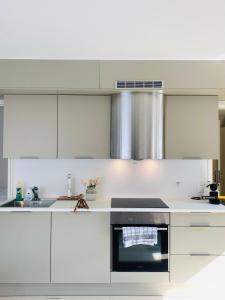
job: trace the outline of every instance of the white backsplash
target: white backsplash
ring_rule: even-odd
[[[205,183],[210,179],[210,175],[208,171],[211,161],[207,160],[152,160],[136,161],[114,160],[87,160],[53,159],[26,160],[17,159],[12,160],[11,177],[12,181],[11,188],[15,193],[15,187],[18,180],[22,180],[26,189],[36,184],[40,189],[40,197],[55,197],[61,195],[66,195],[67,187],[66,177],[68,172],[72,174],[72,192],[77,194],[85,191],[84,187],[80,180],[92,177],[101,177],[101,183],[98,190],[99,195],[122,196],[141,196],[145,197],[156,196],[182,197],[196,195],[200,189],[200,184]]]

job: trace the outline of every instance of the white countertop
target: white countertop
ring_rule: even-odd
[[[89,209],[78,209],[78,211],[103,212],[110,212],[114,211],[127,212],[183,212],[216,213],[225,213],[225,206],[221,204],[219,205],[215,205],[209,204],[208,200],[192,200],[188,198],[161,198],[170,208],[111,208],[111,197],[106,197],[92,201],[88,201]],[[12,207],[6,208],[0,208],[0,212],[21,211],[28,212],[26,211],[39,212],[73,212],[77,201],[56,201],[53,205],[48,208],[16,208]],[[7,202],[6,200],[1,200],[0,205]]]

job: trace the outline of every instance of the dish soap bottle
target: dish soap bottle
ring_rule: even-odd
[[[24,197],[25,201],[31,201],[33,198],[33,194],[31,189],[29,189],[26,191],[25,198]]]
[[[18,180],[16,187],[16,199],[14,200],[19,201],[23,201],[23,197],[22,193],[23,195],[22,183],[19,181]]]

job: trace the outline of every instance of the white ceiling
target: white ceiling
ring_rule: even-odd
[[[225,59],[225,0],[0,0],[0,58],[33,58],[56,59]]]

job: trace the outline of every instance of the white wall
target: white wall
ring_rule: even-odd
[[[0,58],[74,59],[225,59],[225,20],[224,16],[225,8],[225,0],[219,0],[210,1],[202,0],[102,0],[0,0]]]
[[[53,197],[66,194],[66,174],[71,171],[73,178],[73,192],[77,193],[84,192],[84,188],[81,183],[81,179],[100,176],[102,180],[99,191],[99,195],[124,196],[169,196],[174,197],[195,195],[199,190],[200,183],[207,182],[207,168],[209,161],[205,160],[161,160],[163,161],[148,160],[135,162],[131,161],[115,160],[58,160],[54,159],[42,160],[20,160],[18,159],[13,161],[13,189],[15,192],[15,185],[18,180],[23,180],[27,188],[34,185],[40,186],[41,197]],[[175,183],[179,180],[180,184]]]

